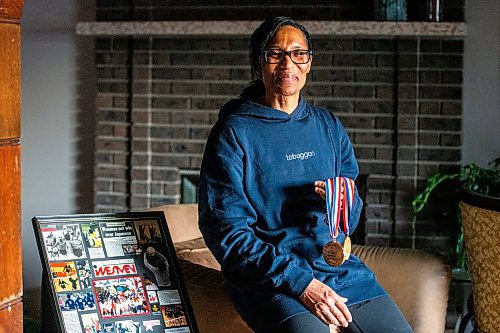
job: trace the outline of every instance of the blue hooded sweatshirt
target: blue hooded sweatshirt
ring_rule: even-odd
[[[340,295],[347,298],[349,306],[386,294],[371,271],[354,254],[339,267],[332,267],[325,262],[322,255],[323,246],[331,240],[325,218],[326,208],[325,201],[314,190],[314,181],[339,176],[355,179],[359,172],[352,145],[344,128],[336,117],[329,111],[309,104],[301,96],[297,108],[290,114],[247,100],[240,99],[228,101],[219,112],[219,119],[210,132],[202,163],[199,193],[199,226],[208,247],[221,265],[231,298],[243,318],[252,327],[258,327],[259,323],[278,323],[290,316],[309,311],[298,299],[311,281],[316,278],[329,286]],[[356,189],[354,203],[349,220],[350,232],[355,230],[363,204]],[[345,236],[341,230],[337,241],[343,243]]]

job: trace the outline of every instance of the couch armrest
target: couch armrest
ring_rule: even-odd
[[[395,301],[416,333],[423,332],[428,333],[437,332],[442,333],[445,329],[445,325],[449,286],[451,278],[451,267],[438,255],[427,251],[398,248],[392,248],[369,246],[353,246],[353,252],[371,268],[382,285]]]
[[[163,211],[166,218],[173,243],[181,242],[199,238],[202,236],[198,226],[198,212],[196,204],[171,204],[145,209],[148,211]]]
[[[231,302],[227,292],[222,274],[220,271],[185,260],[181,259],[180,264],[184,279],[190,298],[193,309],[200,332],[205,333],[217,332],[238,333],[251,333],[252,331],[243,321]]]

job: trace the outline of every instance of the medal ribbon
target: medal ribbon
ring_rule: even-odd
[[[344,231],[347,237],[349,234],[349,216],[353,205],[354,195],[354,181],[346,177],[333,177],[335,178],[330,178],[325,181],[326,203],[327,210],[326,219],[330,231],[330,235],[333,239],[337,238],[340,228],[340,220],[343,219]],[[342,199],[342,189],[344,194]]]

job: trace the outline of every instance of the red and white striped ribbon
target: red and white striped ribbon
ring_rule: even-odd
[[[343,219],[344,231],[347,237],[349,234],[349,216],[352,209],[354,197],[354,181],[346,177],[333,177],[335,178],[330,178],[325,181],[326,186],[325,188],[326,196],[327,216],[326,221],[329,227],[330,235],[333,239],[337,238],[340,228],[340,220]],[[344,194],[342,197],[342,191]]]

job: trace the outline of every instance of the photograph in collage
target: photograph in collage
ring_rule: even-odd
[[[147,291],[148,290],[154,291],[159,290],[159,288],[151,277],[153,274],[143,273],[143,280]]]
[[[159,303],[150,303],[151,311],[152,314],[155,315],[161,315],[161,311]]]
[[[161,306],[161,310],[166,327],[188,326],[187,321],[185,313],[183,308],[181,304],[172,304],[170,305]]]
[[[91,283],[92,275],[89,264],[90,263],[86,260],[78,260],[77,262],[76,260],[76,265],[81,289],[86,289],[91,287]]]
[[[86,258],[86,255],[83,246],[82,236],[78,224],[50,224],[42,226],[40,230],[43,236],[45,248],[46,249],[49,261],[56,261]]]
[[[160,302],[159,301],[158,296],[156,291],[149,291],[148,289],[147,293],[148,297],[148,302],[151,304]]]
[[[157,287],[167,287],[171,285],[170,276],[170,266],[166,257],[162,254],[153,246],[149,246],[143,254],[143,262],[146,268],[151,272],[155,279]],[[154,290],[154,286],[150,284],[151,279],[150,279],[148,274],[148,280],[149,290]]]
[[[145,244],[158,243],[162,242],[161,233],[160,228],[158,224],[158,221],[154,220],[143,220],[141,221],[135,221],[134,224],[139,243],[140,244]]]
[[[68,333],[84,333],[81,326],[80,321],[79,313],[75,310],[70,310],[72,311],[61,311],[64,328],[63,332]]]
[[[115,333],[114,326],[115,326],[114,323],[104,323],[101,325],[102,329],[102,333]]]
[[[96,309],[96,305],[93,293],[89,291],[83,292],[72,292],[62,293],[58,294],[58,302],[62,311],[70,311],[74,310],[83,311],[94,310]]]
[[[82,322],[83,330],[84,333],[101,333],[102,331],[102,327],[99,321],[98,314],[96,313],[90,313],[86,314],[82,314],[81,317]]]
[[[165,329],[163,333],[191,333],[191,331],[189,327],[176,327],[178,328],[173,328]]]
[[[89,258],[104,258],[105,256],[102,239],[100,235],[99,227],[97,223],[83,223],[81,225],[83,237],[86,246],[89,254]]]
[[[122,248],[124,255],[140,255],[141,251],[141,246],[140,248],[139,244],[124,244],[123,243]]]
[[[115,333],[142,333],[141,331],[141,327],[140,322],[138,322],[130,320],[126,320],[122,321],[119,321],[115,322]]]
[[[123,222],[102,222],[99,224],[101,229],[101,234],[104,244],[107,256],[110,257],[117,257],[126,255],[130,254],[131,248],[136,248],[137,244],[137,240],[134,231],[133,223],[128,221]]]
[[[102,318],[109,318],[127,316],[142,315],[150,313],[143,284],[139,276],[132,276],[130,277],[125,277],[106,279],[94,280],[93,282],[95,293],[97,297],[99,312]]]
[[[65,262],[58,262],[50,263],[50,270],[52,278],[54,282],[54,286],[57,292],[61,292],[70,291],[80,290],[80,286],[76,268],[74,261],[69,261]]]
[[[151,320],[143,321],[143,325],[146,332],[159,332],[159,328],[163,327],[162,326],[162,324],[160,320],[158,319],[153,319],[155,320]]]
[[[180,304],[181,303],[181,299],[180,294],[178,290],[162,290],[157,292],[157,294],[158,302],[162,305],[176,304]]]

